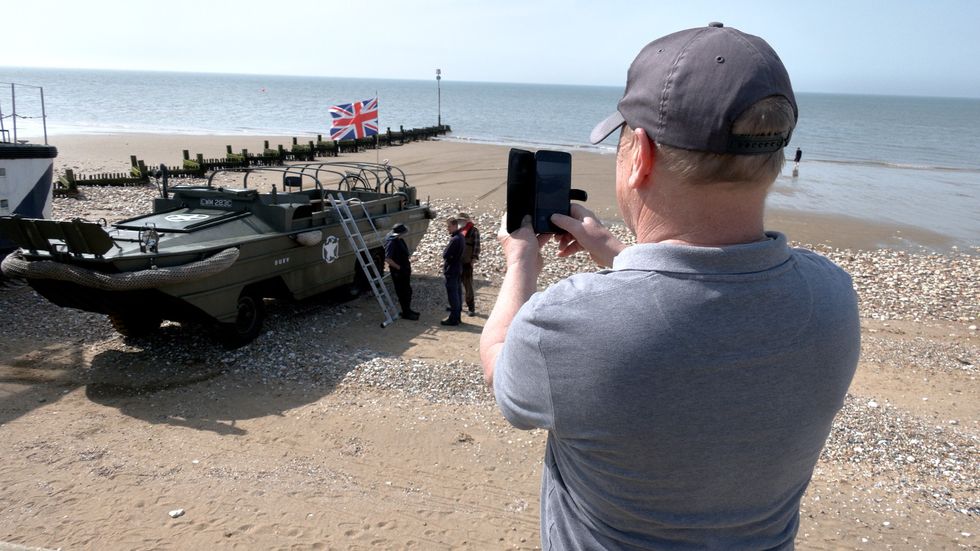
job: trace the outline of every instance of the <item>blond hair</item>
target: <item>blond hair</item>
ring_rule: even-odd
[[[664,170],[682,182],[692,184],[710,184],[724,182],[741,185],[770,185],[779,174],[785,161],[783,149],[765,154],[724,154],[687,150],[655,143],[658,162]],[[791,103],[783,96],[770,96],[752,105],[739,116],[733,124],[732,134],[762,136],[777,134],[789,135],[795,125],[796,119]]]

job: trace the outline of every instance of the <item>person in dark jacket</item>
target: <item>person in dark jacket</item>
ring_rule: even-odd
[[[473,265],[479,259],[480,251],[480,233],[468,214],[462,212],[457,215],[460,231],[464,238],[464,252],[462,258],[462,273],[461,278],[465,302],[470,316],[475,316],[475,296],[473,286]]]
[[[410,280],[411,272],[410,253],[407,245],[402,237],[409,230],[404,224],[398,223],[393,226],[391,232],[386,236],[384,244],[385,254],[385,263],[389,268],[396,293],[398,297],[401,309],[401,318],[409,320],[419,320],[419,313],[411,309],[412,291]]]
[[[443,272],[446,279],[446,286],[450,309],[449,317],[440,323],[446,326],[453,326],[461,324],[462,295],[461,290],[462,258],[465,247],[464,237],[459,230],[458,222],[455,217],[449,217],[447,221],[447,230],[451,237],[443,253]]]

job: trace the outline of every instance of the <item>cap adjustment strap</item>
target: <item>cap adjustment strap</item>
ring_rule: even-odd
[[[728,142],[727,153],[732,154],[758,154],[771,153],[779,150],[787,146],[790,140],[790,135],[780,133],[760,136],[750,135],[731,135]]]

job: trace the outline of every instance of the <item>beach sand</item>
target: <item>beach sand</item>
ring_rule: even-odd
[[[340,303],[325,299],[291,303],[269,302],[265,332],[252,344],[234,351],[222,350],[202,327],[165,324],[158,336],[126,340],[114,333],[104,316],[55,307],[27,289],[0,293],[0,510],[0,541],[62,549],[538,549],[538,496],[545,432],[513,430],[500,416],[483,384],[478,354],[479,335],[503,273],[493,227],[504,204],[507,147],[432,141],[344,155],[342,160],[390,160],[443,215],[462,208],[474,213],[487,241],[477,272],[478,314],[458,328],[440,327],[445,300],[438,256],[447,238],[437,218],[413,259],[415,303],[423,318],[379,329],[377,305],[371,296]],[[956,549],[980,547],[980,407],[977,256],[957,253],[929,254],[904,250],[909,240],[942,246],[944,237],[833,216],[786,211],[769,213],[767,227],[784,231],[796,242],[812,244],[853,273],[861,300],[863,349],[857,376],[803,502],[797,546],[801,549]],[[128,170],[130,154],[152,163],[178,164],[182,148],[211,157],[223,154],[225,145],[259,151],[263,137],[121,135],[52,137],[59,151],[55,169],[89,173]],[[147,206],[152,189],[85,189],[80,199],[56,199],[55,216],[121,219]],[[573,182],[590,193],[587,204],[605,220],[616,221],[612,155],[574,153]],[[591,265],[582,258],[556,262],[543,283]],[[269,137],[271,144],[291,144],[289,137]]]

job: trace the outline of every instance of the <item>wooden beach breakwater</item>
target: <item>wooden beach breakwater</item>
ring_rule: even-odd
[[[282,165],[291,161],[313,161],[317,158],[336,156],[345,153],[355,153],[361,150],[398,145],[428,139],[451,132],[449,124],[429,127],[408,129],[401,127],[395,132],[389,127],[386,132],[365,138],[342,140],[324,140],[321,134],[302,145],[296,137],[292,137],[292,144],[288,149],[281,144],[271,149],[268,140],[264,141],[261,153],[252,153],[245,149],[235,153],[228,144],[224,158],[205,158],[200,152],[192,158],[189,150],[182,150],[182,164],[172,166],[166,163],[147,163],[134,155],[130,156],[131,169],[128,173],[77,174],[69,168],[55,179],[53,192],[55,196],[73,195],[78,192],[78,186],[116,186],[139,185],[147,183],[161,165],[166,166],[170,177],[187,177],[204,178],[209,171],[221,169]]]

